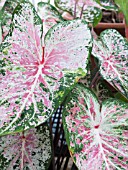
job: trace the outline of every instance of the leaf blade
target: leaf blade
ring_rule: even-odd
[[[1,56],[1,74],[0,95],[1,109],[0,118],[1,116],[0,127],[1,127],[0,134],[3,135],[22,131],[38,125],[46,121],[51,115],[58,107],[63,100],[66,95],[74,86],[80,77],[85,75],[86,71],[86,68],[92,45],[91,41],[92,39],[90,31],[85,22],[79,20],[62,23],[53,27],[47,34],[45,39],[46,47],[42,47],[41,41],[42,35],[42,22],[31,4],[26,2],[24,5],[24,2],[18,6],[15,11],[13,23],[13,27],[9,34],[1,46],[2,53]],[[65,50],[65,54],[68,59],[69,65],[66,61],[62,55],[62,45],[61,38],[65,38],[67,45],[68,45],[69,34],[71,36],[74,42],[76,42],[76,48],[73,48],[75,54],[72,54],[72,45],[65,49],[71,52],[69,54]],[[80,55],[82,59],[79,58],[80,63],[74,59],[79,52],[81,46],[83,53]],[[75,40],[73,35],[80,30],[79,41],[76,38]],[[88,31],[88,38],[87,40],[87,35],[83,36],[83,29]],[[65,29],[65,37],[62,33],[61,29]],[[53,35],[57,35],[58,30],[60,34],[60,37],[53,36]],[[71,25],[75,29],[71,30]],[[82,46],[84,42],[85,46]],[[75,49],[79,47],[79,50]],[[59,47],[59,53],[57,52]],[[54,43],[52,37],[55,41]],[[55,44],[57,42],[58,46]],[[54,39],[57,38],[57,41]]]
[[[118,169],[123,168],[121,169],[126,169],[127,165],[128,154],[128,150],[127,146],[128,142],[127,132],[128,122],[127,120],[128,116],[128,108],[127,104],[117,100],[111,99],[104,101],[101,107],[99,104],[93,92],[92,92],[87,88],[81,85],[77,85],[72,91],[66,103],[65,108],[63,115],[64,130],[66,134],[66,138],[69,148],[71,155],[73,158],[75,163],[80,170],[85,169],[89,169],[93,170],[95,166],[95,170],[102,169],[113,169],[117,168]]]
[[[110,29],[101,33],[100,38],[102,39],[98,40],[94,40],[94,44],[92,54],[99,59],[100,63],[100,72],[104,79],[109,82],[109,83],[120,91],[126,97],[128,97],[128,85],[127,87],[128,80],[127,75],[128,77],[128,68],[127,64],[128,54],[128,43],[116,30]]]
[[[0,162],[0,168],[4,170],[16,168],[19,169],[29,168],[30,169],[48,169],[49,164],[51,160],[52,153],[52,149],[50,132],[48,126],[44,125],[42,126],[41,126],[36,129],[32,129],[28,131],[21,133],[16,134],[14,135],[10,135],[4,136],[0,138],[0,157],[2,158]]]

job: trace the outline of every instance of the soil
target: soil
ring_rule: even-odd
[[[101,22],[104,23],[122,23],[123,22],[123,18],[122,14],[120,14],[114,11],[111,11],[107,10],[109,11],[103,10],[103,12],[102,16],[103,14]]]

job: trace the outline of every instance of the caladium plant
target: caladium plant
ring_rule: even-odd
[[[6,38],[1,45],[1,73],[0,77],[1,81],[0,88],[0,105],[2,112],[0,116],[1,117],[0,124],[1,129],[0,130],[1,135],[23,130],[27,129],[34,126],[34,127],[47,120],[52,113],[56,110],[59,105],[63,100],[64,97],[68,92],[73,87],[80,77],[86,75],[86,66],[88,62],[88,58],[92,44],[92,37],[89,29],[87,25],[84,21],[78,20],[63,22],[59,23],[49,30],[44,39],[44,45],[42,42],[42,35],[43,31],[42,22],[35,10],[31,4],[27,2],[23,2],[18,5],[14,13],[12,26],[9,33]],[[83,32],[85,32],[85,36],[83,36]],[[79,35],[76,34],[79,32]]]
[[[113,9],[117,10],[116,6],[106,0],[73,0],[71,1],[55,0],[56,6],[62,10],[59,10],[51,5],[49,0],[41,1],[37,6],[37,1],[21,0],[14,0],[16,1],[7,0],[2,10],[2,18],[6,13],[5,20],[5,24],[1,19],[3,39],[1,37],[0,54],[0,137],[0,169],[22,169],[32,169],[47,170],[51,157],[51,140],[50,133],[46,125],[40,126],[36,129],[37,126],[47,121],[60,104],[64,103],[63,123],[67,141],[71,155],[78,168],[82,170],[116,170],[126,170],[128,165],[128,92],[128,42],[115,30],[106,30],[98,37],[95,33],[92,27],[98,24],[102,15],[102,9]],[[81,77],[84,78],[80,81],[86,82],[86,87],[82,85],[76,85]],[[117,96],[120,100],[113,99]],[[121,93],[125,96],[125,101],[121,94]],[[92,51],[93,56],[89,57]],[[111,88],[104,87],[104,84]],[[108,98],[103,103],[102,100]],[[37,7],[36,10],[32,3]],[[83,76],[87,74],[87,78]]]
[[[21,170],[25,169],[32,170],[46,170],[49,165],[52,155],[52,148],[50,131],[47,125],[41,125],[41,126],[30,130],[21,132],[14,135],[10,135],[4,136],[0,138],[0,169],[3,170],[12,170],[16,169]]]
[[[66,101],[65,108],[63,115],[63,120],[66,137],[70,152],[76,164],[80,170],[85,170],[87,169],[92,170],[97,169],[95,170],[105,169],[109,170],[122,169],[126,170],[128,165],[128,130],[128,105],[120,101],[111,99],[106,100],[100,105],[97,98],[93,92],[87,88],[81,85],[77,85],[72,91],[70,95]]]
[[[96,40],[94,40],[92,54],[99,59],[100,67],[100,72],[104,79],[110,83],[111,85],[115,87],[120,91],[128,98],[128,43],[118,32],[118,31],[112,29],[108,29],[101,33],[100,38]]]

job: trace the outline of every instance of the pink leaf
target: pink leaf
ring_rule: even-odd
[[[20,133],[14,135],[10,135],[4,136],[0,138],[0,155],[1,159],[0,164],[0,169],[4,170],[17,169],[21,170],[26,169],[36,170],[39,169],[47,169],[48,166],[50,162],[52,153],[51,142],[50,132],[47,126],[41,126],[36,129],[31,129],[31,130]]]
[[[66,102],[65,110],[63,114],[64,123],[64,127],[66,135],[67,142],[69,146],[70,151],[75,163],[79,170],[87,170],[85,169],[94,170],[108,170],[123,169],[127,169],[128,151],[128,136],[127,132],[128,122],[128,105],[120,101],[112,99],[109,99],[103,102],[101,107],[99,104],[95,96],[92,91],[81,85],[77,85],[71,92],[69,97]],[[79,102],[80,98],[84,99],[84,103]],[[74,107],[77,108],[77,111],[73,112],[74,111]]]
[[[81,76],[85,76],[87,63],[88,63],[88,57],[90,53],[90,49],[92,45],[91,40],[92,39],[90,31],[86,23],[80,20],[58,23],[60,24],[56,25],[49,30],[45,37],[44,45],[43,47],[41,42],[42,36],[42,22],[36,13],[32,5],[28,3],[22,3],[16,8],[13,21],[13,26],[9,34],[5,40],[2,44],[1,49],[1,61],[0,90],[0,100],[2,111],[0,114],[0,118],[3,112],[7,119],[0,120],[0,125],[1,129],[0,131],[1,135],[11,133],[19,130],[20,125],[20,131],[25,130],[31,127],[36,126],[46,121],[57,108],[64,98],[66,94],[71,89]]]
[[[101,33],[100,40],[94,40],[93,49],[92,54],[99,59],[100,63],[100,72],[104,79],[117,89],[122,92],[122,94],[126,97],[128,97],[128,44],[124,38],[115,30],[109,29],[110,30],[105,30],[105,31]]]

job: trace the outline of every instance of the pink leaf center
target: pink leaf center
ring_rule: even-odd
[[[94,126],[95,129],[98,129],[99,127],[99,125]]]
[[[42,59],[41,64],[45,63],[44,62],[44,53],[45,47],[42,47]]]

